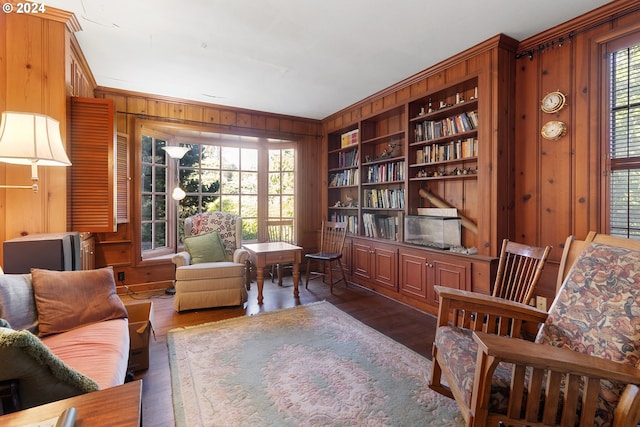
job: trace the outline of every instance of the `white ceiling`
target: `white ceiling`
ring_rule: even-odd
[[[76,35],[98,85],[108,87],[309,118],[321,119],[389,86],[500,33],[522,40],[604,4],[607,0],[321,0],[45,0],[46,5],[76,13],[82,29]]]

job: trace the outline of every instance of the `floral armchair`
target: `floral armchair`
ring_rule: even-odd
[[[578,257],[562,285],[548,313],[526,305],[498,299],[493,297],[439,287],[440,306],[438,324],[433,350],[434,361],[430,385],[433,389],[456,399],[468,426],[512,425],[613,426],[636,426],[640,417],[640,370],[636,369],[640,356],[640,251],[597,243],[589,243]],[[541,326],[534,343],[520,338],[523,322],[539,322]]]
[[[171,260],[176,266],[174,307],[176,311],[224,306],[242,305],[247,299],[246,274],[245,264],[250,254],[242,247],[242,220],[240,216],[217,211],[197,214],[185,219],[184,228],[184,239],[185,251],[175,254]]]

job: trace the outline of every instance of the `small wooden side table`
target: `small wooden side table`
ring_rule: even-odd
[[[250,254],[256,266],[256,271],[258,290],[258,304],[263,304],[264,268],[269,265],[276,264],[282,264],[293,263],[293,269],[294,297],[299,297],[299,292],[298,288],[299,282],[299,267],[302,256],[302,248],[298,246],[283,242],[266,242],[268,243],[245,244],[243,246]]]
[[[4,427],[18,427],[47,420],[61,415],[64,410],[70,407],[75,407],[77,411],[76,426],[106,427],[141,427],[141,403],[142,379],[125,384],[89,393],[0,416],[0,424]]]

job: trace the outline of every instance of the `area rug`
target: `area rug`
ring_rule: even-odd
[[[428,389],[431,361],[355,319],[327,302],[313,304],[168,331],[168,341],[175,419],[177,427],[217,426],[462,426],[463,421],[455,402]]]

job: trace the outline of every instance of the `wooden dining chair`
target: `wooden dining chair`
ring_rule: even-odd
[[[294,243],[294,223],[293,219],[281,219],[277,220],[271,219],[265,221],[267,233],[267,242],[284,242],[292,244]],[[277,277],[279,286],[282,286],[283,269],[292,269],[292,265],[274,264],[271,268],[270,272],[272,284]]]
[[[493,296],[517,302],[528,304],[534,294],[535,288],[541,276],[542,271],[551,250],[552,246],[540,247],[531,246],[511,241],[504,239],[502,245],[496,277],[492,294]]]
[[[333,286],[343,280],[347,285],[347,280],[344,268],[341,261],[343,248],[347,230],[347,222],[339,222],[323,221],[322,225],[321,244],[319,252],[305,255],[307,262],[305,288],[308,288],[309,280],[319,277],[323,277],[324,282],[327,274],[329,278],[330,292],[333,293]],[[333,267],[336,261],[342,274],[342,278],[334,282],[333,279]],[[311,271],[311,261],[320,264],[320,269],[317,271]]]

